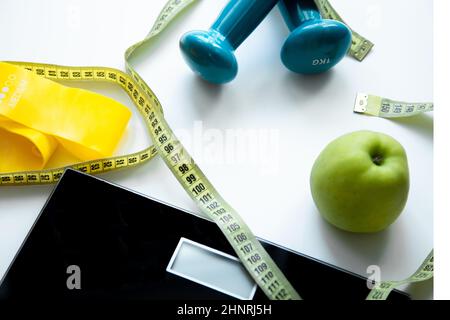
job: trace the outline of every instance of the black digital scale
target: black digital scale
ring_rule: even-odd
[[[46,299],[63,300],[93,300],[104,299],[125,300],[184,299],[233,299],[266,300],[266,296],[246,272],[218,227],[213,223],[196,215],[77,171],[67,170],[44,207],[0,284],[0,300]],[[262,244],[303,299],[364,300],[369,292],[365,278],[317,260],[260,239]],[[392,291],[389,300],[406,300],[410,297],[401,291]]]

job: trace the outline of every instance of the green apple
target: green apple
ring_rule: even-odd
[[[322,216],[330,223],[341,229],[352,232],[377,232],[384,229],[394,222],[403,210],[407,200],[409,189],[409,172],[407,158],[405,151],[399,142],[387,135],[380,133],[368,131],[358,131],[340,137],[330,143],[321,153],[313,165],[310,180],[311,191],[315,203]]]

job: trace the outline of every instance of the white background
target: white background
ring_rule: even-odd
[[[448,26],[446,13],[450,11],[450,2],[443,0],[435,0],[434,15],[434,29],[435,39],[434,48],[435,74],[434,72],[435,85],[434,94],[437,107],[437,117],[435,133],[435,153],[434,166],[436,175],[434,181],[435,191],[434,195],[435,205],[434,239],[435,245],[435,249],[434,298],[450,300],[450,275],[447,270],[450,270],[450,252],[448,249],[448,227],[450,224],[450,217],[448,213],[450,210],[450,200],[448,196],[448,191],[450,188],[450,172],[448,164],[450,161],[450,148],[448,148],[448,137],[450,134],[450,129],[448,125],[449,109],[445,107],[448,103],[448,83],[450,83],[450,63],[448,59],[450,55],[450,42],[448,36]]]
[[[288,31],[276,9],[236,52],[240,69],[237,79],[224,87],[211,86],[197,79],[183,62],[178,47],[178,39],[185,31],[208,28],[226,2],[222,0],[202,0],[173,25],[155,47],[145,49],[135,62],[137,69],[157,94],[163,105],[166,117],[174,130],[193,134],[196,121],[202,121],[204,133],[216,129],[225,136],[226,130],[274,130],[279,136],[278,143],[268,144],[255,159],[245,159],[244,163],[217,163],[204,156],[206,150],[218,142],[204,136],[201,142],[190,143],[189,136],[183,135],[182,139],[218,190],[238,211],[257,235],[292,249],[364,275],[369,265],[380,265],[383,279],[400,279],[409,276],[418,266],[433,247],[432,115],[426,115],[395,121],[353,114],[352,108],[356,92],[362,91],[404,101],[431,101],[433,88],[432,6],[429,0],[364,0],[354,1],[334,0],[333,4],[349,25],[375,43],[374,51],[361,63],[346,57],[332,72],[312,77],[298,76],[287,71],[280,62],[279,51]],[[19,60],[74,65],[98,65],[123,68],[123,51],[132,43],[144,37],[165,1],[73,1],[34,1],[2,0],[0,4],[0,60]],[[349,234],[335,229],[320,218],[309,193],[309,173],[315,158],[327,143],[342,134],[362,128],[388,133],[402,143],[408,153],[411,178],[410,196],[406,209],[397,222],[384,232],[370,235]],[[5,271],[51,191],[51,186],[0,188],[0,277]],[[157,159],[139,168],[101,175],[106,179],[189,210],[197,211],[195,205],[180,187],[161,160]],[[137,150],[148,142],[139,119],[134,118],[118,153]],[[431,298],[431,282],[406,288],[417,298]],[[89,86],[129,104],[125,95],[107,85]],[[267,158],[275,164],[274,171],[265,171]]]

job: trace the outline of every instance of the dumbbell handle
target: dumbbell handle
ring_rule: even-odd
[[[277,4],[278,0],[230,0],[217,19],[214,23],[211,28],[215,30],[225,37],[230,45],[235,49],[241,44],[262,21],[272,8]]]
[[[298,26],[307,21],[321,19],[321,16],[313,0],[302,0],[300,5],[298,0],[285,0],[279,2],[279,8],[282,15],[290,31],[294,31]]]

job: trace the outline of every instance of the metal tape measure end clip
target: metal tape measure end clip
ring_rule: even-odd
[[[368,101],[369,95],[365,93],[358,93],[356,98],[353,111],[356,113],[363,113],[367,111]]]

